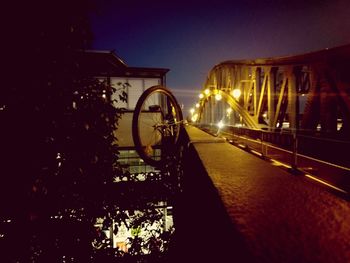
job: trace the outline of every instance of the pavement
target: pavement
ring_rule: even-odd
[[[338,262],[350,262],[350,203],[327,188],[301,175],[294,175],[276,166],[226,142],[222,139],[210,135],[192,126],[187,126],[186,130],[189,140],[184,155],[184,190],[174,206],[175,212],[174,216],[176,231],[176,240],[170,254],[174,261],[195,262]]]

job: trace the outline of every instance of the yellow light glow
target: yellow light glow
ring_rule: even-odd
[[[198,103],[194,106],[197,108],[201,107],[200,106],[200,104]]]
[[[234,89],[231,93],[232,97],[233,96],[237,101],[241,95],[241,90],[239,89]]]
[[[219,121],[219,123],[217,125],[219,129],[223,128],[224,125],[223,121]]]
[[[193,108],[191,108],[190,111],[191,114],[193,115],[195,111],[195,109]]]
[[[216,100],[219,101],[222,99],[222,95],[220,94],[216,94],[215,97]]]
[[[196,122],[198,118],[198,114],[197,113],[193,115],[191,119],[193,121],[191,122]]]
[[[210,90],[209,89],[205,89],[204,93],[206,94],[204,95],[209,95],[210,94]]]
[[[201,99],[205,97],[204,96],[201,92],[199,95],[200,100]]]
[[[229,108],[226,110],[228,114],[231,114],[232,112],[232,108]]]

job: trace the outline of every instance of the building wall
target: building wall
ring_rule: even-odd
[[[160,85],[162,80],[159,78],[128,78],[116,77],[112,77],[110,78],[111,84],[114,87],[118,89],[118,88],[122,86],[119,84],[127,83],[130,85],[127,89],[126,91],[128,95],[128,100],[127,102],[123,102],[119,101],[118,93],[114,94],[114,96],[112,96],[112,99],[115,99],[119,102],[115,103],[116,108],[117,107],[126,108],[124,109],[130,110],[134,110],[135,107],[138,99],[140,97],[144,90],[156,85]]]
[[[119,96],[117,91],[113,96],[112,94],[112,99],[116,99],[118,102],[114,104],[117,107],[125,108],[127,110],[133,111],[139,98],[144,91],[149,88],[156,85],[160,85],[162,80],[159,78],[129,78],[115,77],[111,77],[110,80],[113,87],[117,88],[121,87],[120,83],[127,83],[130,85],[126,91],[128,95],[128,101],[124,102],[120,101],[118,96]],[[118,128],[116,132],[116,136],[118,139],[118,145],[121,147],[133,147],[134,145],[132,137],[132,133],[131,129],[132,125],[132,120],[133,112],[125,112],[120,119]]]

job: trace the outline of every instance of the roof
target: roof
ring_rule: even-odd
[[[116,55],[114,51],[94,50],[84,50],[79,52],[78,53],[78,57],[79,65],[83,72],[90,75],[99,76],[104,76],[131,77],[155,78],[154,77],[160,78],[164,76],[170,69],[160,68],[136,67],[129,67],[121,58]]]

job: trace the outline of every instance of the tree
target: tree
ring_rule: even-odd
[[[9,43],[5,61],[5,82],[0,94],[1,142],[1,175],[2,183],[0,207],[1,217],[11,221],[11,226],[4,230],[5,236],[2,242],[9,259],[46,261],[48,255],[54,251],[75,249],[74,253],[87,256],[78,249],[86,248],[89,238],[89,234],[83,234],[91,223],[91,218],[101,215],[103,208],[107,209],[109,202],[106,190],[112,182],[114,177],[123,171],[117,163],[118,152],[114,135],[122,110],[114,108],[112,102],[108,98],[116,89],[82,72],[76,55],[88,48],[92,38],[88,17],[88,12],[91,5],[85,1],[38,1],[34,3],[23,3],[22,6],[13,7],[8,20],[7,43]],[[58,244],[67,241],[67,233],[72,233],[71,244]],[[50,219],[57,216],[61,218],[60,222]],[[121,99],[125,99],[125,93],[121,91]]]
[[[129,215],[123,210],[130,209],[143,208],[143,214],[128,227],[137,229],[142,225],[150,225],[161,218],[158,210],[152,207],[153,193],[164,194],[167,190],[165,185],[157,179],[161,174],[150,175],[150,180],[138,185],[136,176],[126,173],[118,162],[117,138],[113,136],[123,111],[114,107],[110,98],[112,93],[119,92],[121,100],[126,100],[124,83],[115,88],[88,75],[81,68],[79,54],[90,47],[92,36],[89,25],[88,13],[92,10],[92,4],[82,0],[72,2],[67,0],[53,1],[39,1],[32,3],[17,3],[8,10],[6,38],[7,47],[5,57],[2,61],[5,69],[3,83],[0,93],[0,118],[1,124],[0,145],[1,174],[0,217],[5,224],[0,224],[0,233],[4,236],[0,240],[4,261],[23,261],[42,262],[63,261],[69,257],[80,262],[92,261],[90,258],[111,260],[116,252],[108,249],[96,255],[90,244],[94,237],[93,221],[98,217],[105,218],[105,224],[113,218],[114,222],[121,223]],[[145,245],[159,259],[159,246],[167,247],[167,242],[160,243],[159,239],[169,240],[168,233],[152,233]],[[130,241],[132,245],[132,256],[142,256],[141,248],[138,244],[139,236],[135,235]],[[116,177],[128,177],[128,182],[116,186],[113,182]],[[141,191],[150,194],[150,199],[137,195]]]

